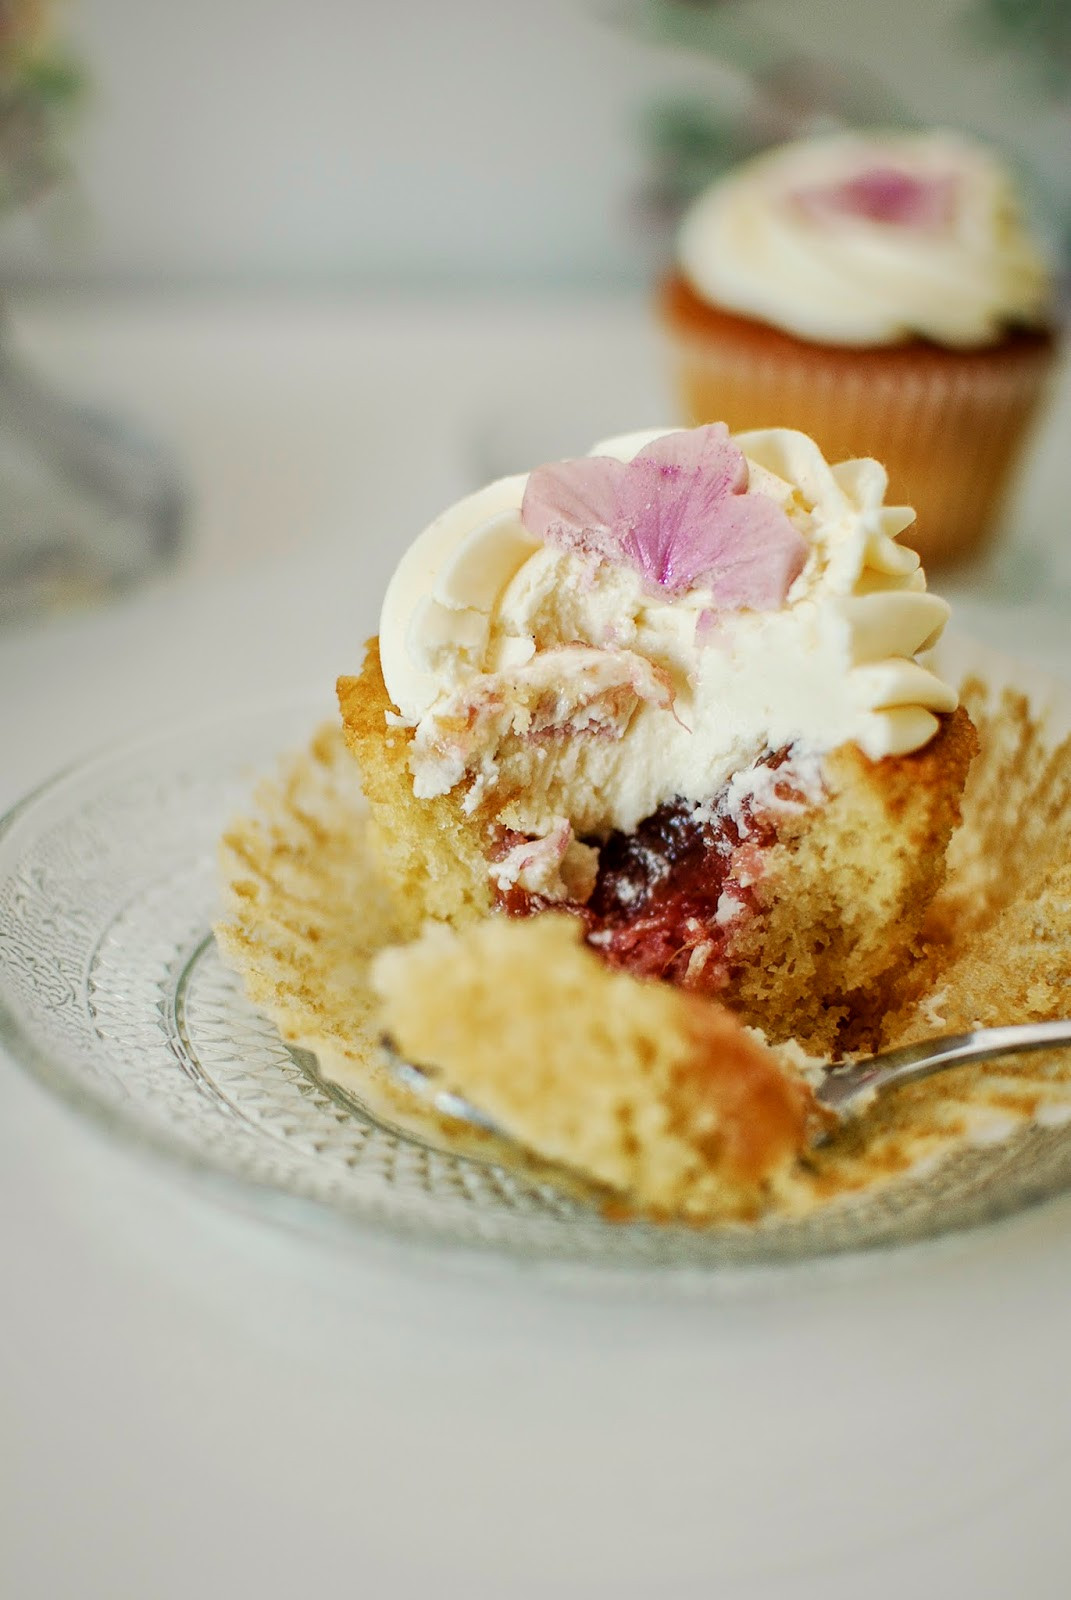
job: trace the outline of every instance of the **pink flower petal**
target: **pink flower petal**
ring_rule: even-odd
[[[691,473],[703,475],[714,497],[729,492],[741,492],[748,487],[748,470],[743,452],[733,443],[727,425],[722,422],[680,431],[661,436],[639,452],[633,462],[648,461],[674,474]]]
[[[698,616],[695,635],[696,643],[702,646],[707,645],[717,640],[721,630],[722,614],[714,609],[704,609]]]
[[[521,519],[529,533],[561,547],[596,554],[612,561],[620,560],[620,550],[612,532],[617,512],[619,483],[626,470],[626,464],[610,457],[588,457],[540,466],[530,473],[522,500]]]
[[[721,609],[775,609],[783,603],[790,585],[803,566],[807,547],[782,509],[766,495],[748,491],[747,459],[731,440],[727,427],[720,423],[662,436],[626,464],[603,456],[538,467],[529,477],[521,512],[527,530],[552,543],[609,561],[633,566],[651,592],[675,595],[706,585]]]
[[[939,228],[947,225],[954,215],[959,181],[952,175],[923,176],[890,166],[876,166],[838,183],[814,186],[796,191],[794,198],[802,208],[818,218],[833,216],[852,216],[881,224],[919,228]]]
[[[748,475],[745,457],[731,441],[725,424],[714,424],[707,427],[665,435],[634,457],[620,494],[619,508],[626,544],[642,574],[669,593],[691,589],[708,568],[711,554],[711,532],[717,525],[721,502],[747,488]]]
[[[715,601],[724,609],[774,610],[780,606],[806,561],[806,545],[781,508],[765,494],[754,493],[727,498],[719,512],[720,545],[718,555],[705,574]]]

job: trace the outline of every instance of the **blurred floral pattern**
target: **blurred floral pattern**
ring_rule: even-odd
[[[997,49],[1014,49],[1020,55],[1032,82],[1047,95],[1071,102],[1071,5],[1068,0],[974,0],[967,14],[968,24],[978,41]]]
[[[649,210],[671,223],[687,203],[720,172],[768,146],[836,125],[867,126],[905,125],[912,120],[889,86],[875,72],[856,66],[848,69],[824,56],[806,56],[779,34],[740,16],[740,8],[730,0],[638,0],[627,11],[631,26],[652,43],[682,48],[729,70],[746,87],[742,95],[694,92],[655,102],[644,112],[644,133],[651,164],[646,200]]]
[[[37,197],[66,171],[65,136],[70,112],[81,94],[82,73],[56,35],[52,10],[45,0],[0,0],[0,207],[6,210]]]
[[[765,6],[761,22],[741,0],[623,0],[626,25],[653,45],[674,47],[711,64],[711,88],[676,94],[651,103],[643,113],[642,133],[648,160],[648,178],[642,199],[647,219],[670,226],[691,199],[726,168],[772,144],[840,127],[912,127],[920,119],[900,98],[894,85],[870,63],[835,59],[819,40],[820,53],[801,53],[798,4],[784,0],[784,31],[776,27],[777,9]],[[1071,0],[965,0],[953,26],[919,42],[919,48],[934,53],[1011,62],[1018,70],[1011,75],[1023,101],[1024,113],[1039,100],[1071,117]],[[1060,188],[1031,173],[1051,223],[1071,247],[1071,173]],[[978,106],[982,125],[968,130],[985,135],[985,107]],[[940,123],[946,113],[936,105],[928,121]]]

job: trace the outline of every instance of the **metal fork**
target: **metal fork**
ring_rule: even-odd
[[[1071,1020],[1058,1020],[996,1027],[926,1040],[842,1065],[829,1066],[826,1077],[815,1091],[818,1102],[841,1118],[857,1113],[879,1094],[892,1087],[926,1078],[953,1066],[1071,1044]]]
[[[923,1041],[843,1064],[830,1065],[814,1093],[820,1105],[843,1121],[865,1109],[878,1095],[895,1086],[919,1080],[964,1063],[1014,1055],[1071,1044],[1071,1020],[1059,1020],[989,1028]],[[433,1073],[404,1060],[385,1042],[391,1068],[398,1080],[427,1099],[441,1113],[493,1133],[500,1131],[492,1119],[463,1097],[436,1087]]]

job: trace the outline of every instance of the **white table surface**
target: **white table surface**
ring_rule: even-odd
[[[11,1061],[0,1057],[0,1594],[23,1600],[303,1594],[522,1596],[900,1597],[907,1594],[1066,1596],[1071,1565],[1071,1198],[936,1245],[791,1269],[634,1284],[404,1246],[361,1233],[342,1241],[294,1232],[223,1205],[84,1125]],[[61,382],[126,410],[171,439],[188,463],[196,501],[187,553],[179,573],[104,611],[0,635],[0,806],[79,754],[151,724],[300,684],[323,684],[354,665],[397,551],[450,497],[490,474],[668,414],[655,343],[637,303],[435,307],[147,302],[24,304],[15,317],[23,350]],[[1065,382],[990,576],[948,584],[971,631],[1070,677],[1071,532],[1063,489],[1071,390]]]

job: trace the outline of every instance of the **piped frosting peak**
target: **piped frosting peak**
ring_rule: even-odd
[[[704,801],[766,751],[787,747],[816,756],[852,741],[874,760],[919,748],[937,731],[937,714],[955,709],[955,692],[915,657],[941,633],[949,607],[928,592],[917,555],[897,542],[914,513],[885,503],[886,472],[873,460],[829,464],[811,439],[791,430],[761,430],[734,436],[718,426],[684,433],[658,430],[605,440],[587,457],[500,481],[452,506],[410,547],[389,587],[381,619],[380,650],[387,690],[401,720],[413,728],[410,756],[416,792],[427,797],[459,788],[470,811],[497,794],[508,826],[528,837],[558,837],[564,817],[578,840],[630,830],[669,798]]]

